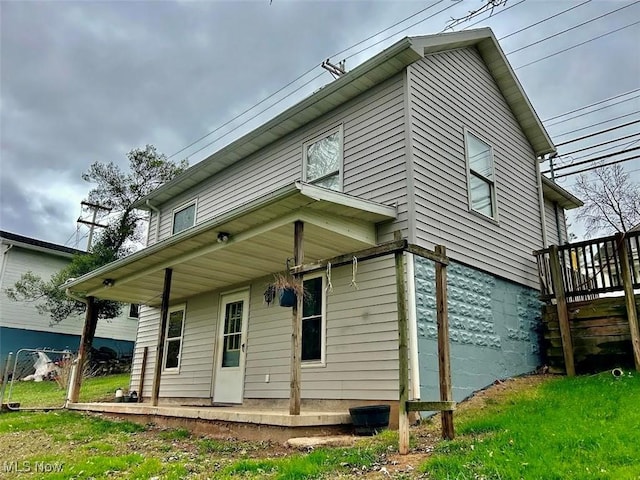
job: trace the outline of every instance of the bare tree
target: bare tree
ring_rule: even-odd
[[[632,180],[629,174],[625,172],[620,164],[598,167],[588,174],[582,174],[578,179],[575,187],[578,195],[584,202],[584,206],[580,209],[579,218],[586,228],[587,235],[591,236],[601,232],[607,234],[618,232],[626,232],[640,223],[640,184]]]

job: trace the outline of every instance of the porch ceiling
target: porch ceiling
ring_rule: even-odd
[[[284,270],[287,258],[293,257],[294,221],[304,221],[304,250],[305,262],[315,261],[368,247],[376,243],[376,223],[395,218],[395,208],[363,200],[301,183],[296,183],[202,224],[191,228],[127,257],[100,268],[65,285],[72,293],[119,301],[152,305],[160,305],[164,279],[164,269],[173,268],[170,302],[175,303],[200,293],[245,284],[254,279]],[[230,240],[222,243],[218,242],[219,232],[227,233]]]

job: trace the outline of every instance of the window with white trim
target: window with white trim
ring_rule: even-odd
[[[470,132],[466,131],[465,136],[467,169],[468,173],[468,182],[469,204],[470,209],[493,219],[497,219],[497,209],[495,189],[495,183],[494,164],[492,147],[488,144]]]
[[[321,136],[307,142],[303,146],[303,181],[333,190],[342,191],[343,136],[342,126],[325,133]]]
[[[139,304],[131,303],[129,307],[129,312],[128,317],[134,319],[138,319],[139,317],[139,309],[140,305]]]
[[[177,208],[173,212],[173,221],[172,234],[178,233],[191,227],[195,224],[196,202],[194,201],[190,203]]]
[[[185,305],[169,307],[165,339],[164,364],[164,370],[179,370],[182,346],[185,318]]]
[[[301,358],[302,362],[315,363],[324,362],[325,332],[325,321],[326,299],[324,277],[322,274],[304,279],[304,292],[302,322],[302,351]]]

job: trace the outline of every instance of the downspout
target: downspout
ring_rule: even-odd
[[[408,242],[417,244],[416,233],[416,215],[414,161],[412,135],[411,96],[411,73],[408,66],[404,71],[403,83],[404,111],[405,155],[405,161],[407,188],[407,214]],[[418,345],[416,294],[415,273],[415,262],[414,255],[409,252],[405,253],[406,265],[407,299],[409,335],[409,355],[410,385],[409,400],[417,400],[421,398],[420,385],[419,356]]]
[[[151,210],[156,213],[156,217],[155,234],[154,243],[157,243],[159,241],[160,225],[160,209],[159,209],[151,204],[148,198],[145,202],[146,206]],[[147,245],[149,245],[149,243],[148,234],[147,239]],[[149,223],[149,228],[150,230],[151,223]]]
[[[420,384],[418,343],[416,293],[414,255],[408,252],[406,255],[407,279],[407,294],[408,314],[409,336],[409,360],[411,389],[409,399],[412,400],[417,400],[421,399]]]
[[[543,244],[543,249],[548,247],[547,235],[546,230],[546,219],[544,199],[543,190],[542,179],[542,175],[540,167],[540,162],[544,159],[541,157],[536,158],[536,170],[538,191],[541,225],[542,240]]]
[[[561,232],[560,221],[558,206],[558,202],[554,202],[554,204],[555,224],[558,238],[558,242],[559,244],[563,244],[564,243],[563,236]]]

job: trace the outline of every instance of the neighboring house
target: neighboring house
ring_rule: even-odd
[[[4,366],[9,352],[16,352],[23,348],[40,348],[77,351],[83,326],[83,316],[72,317],[52,326],[50,316],[38,312],[33,302],[21,302],[10,300],[6,294],[6,289],[14,286],[23,274],[30,271],[46,280],[69,263],[74,254],[82,253],[81,251],[4,231],[0,231],[0,365]],[[127,304],[123,316],[116,319],[99,321],[96,333],[94,348],[107,347],[124,356],[132,355],[138,318],[129,318],[130,314],[136,314],[135,307],[132,312]]]
[[[294,224],[303,224],[304,264],[352,252],[392,240],[396,231],[410,242],[428,249],[444,244],[448,257],[450,335],[454,394],[457,401],[498,379],[532,371],[540,365],[538,275],[533,251],[566,236],[563,209],[577,207],[580,202],[560,187],[540,177],[539,160],[556,151],[490,29],[405,38],[241,138],[192,167],[139,202],[136,207],[151,211],[148,247],[70,283],[75,293],[142,304],[130,387],[139,388],[144,349],[148,350],[142,396],[150,397],[159,340],[163,291],[169,296],[159,400],[184,404],[241,403],[245,405],[284,404],[290,396],[292,309],[266,304],[264,294],[274,272],[282,271],[293,254]],[[351,405],[368,401],[391,403],[398,400],[398,311],[393,255],[327,269],[305,276],[307,295],[302,320],[302,360],[301,393],[303,405]],[[412,398],[438,399],[434,266],[431,261],[405,253]]]

